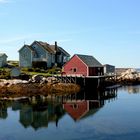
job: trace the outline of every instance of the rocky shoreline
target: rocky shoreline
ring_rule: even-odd
[[[140,72],[136,71],[136,69],[129,69],[124,72],[122,72],[118,77],[117,75],[116,82],[117,83],[123,85],[133,85],[140,84]]]
[[[31,79],[27,80],[15,79],[5,80],[7,79],[0,79],[0,98],[7,99],[19,99],[25,97],[30,97],[35,96],[42,95],[46,97],[52,95],[63,95],[76,93],[80,91],[80,86],[72,83],[61,83],[54,77],[46,77],[48,78],[38,75],[33,75]],[[128,69],[128,70],[124,72],[117,76],[116,75],[116,80],[114,80],[109,82],[113,82],[113,85],[119,84],[120,85],[131,85],[140,84],[140,73],[138,72],[134,69]]]
[[[77,92],[80,91],[80,86],[75,84],[69,83],[59,83],[56,78],[52,77],[45,78],[45,77],[37,75],[34,75],[32,78],[27,81],[25,80],[15,79],[9,80],[1,79],[0,82],[0,98],[7,99],[16,99],[24,97],[30,97],[35,96],[42,95],[46,97],[53,94],[58,95],[68,94],[72,94]]]

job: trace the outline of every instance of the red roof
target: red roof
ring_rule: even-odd
[[[76,102],[72,102],[68,103],[70,102],[64,104],[64,106],[63,106],[66,111],[74,120],[78,120],[86,114],[89,110],[89,108],[88,101],[79,101],[81,102],[78,101]]]

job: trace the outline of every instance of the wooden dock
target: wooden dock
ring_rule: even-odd
[[[108,84],[108,82],[112,82],[115,81],[116,77],[115,75],[108,76],[104,75],[100,76],[89,76],[83,77],[85,76],[70,75],[58,75],[53,77],[57,78],[58,81],[62,83],[74,83],[79,85],[83,88],[87,87],[100,88],[106,86],[104,87],[108,86],[112,86]]]

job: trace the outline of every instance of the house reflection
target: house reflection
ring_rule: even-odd
[[[97,112],[99,108],[103,106],[102,105],[100,101],[91,101],[88,100],[84,101],[73,101],[65,103],[63,106],[66,111],[75,121],[79,120],[84,117],[88,115],[86,114],[90,114],[91,115],[90,111],[91,113],[92,111],[92,114],[96,113],[96,110]]]
[[[8,116],[7,110],[7,106],[6,102],[4,102],[0,101],[0,119],[6,119]]]
[[[22,125],[26,128],[30,126],[33,121],[33,111],[31,107],[30,106],[26,106],[26,107],[21,108],[20,113],[20,119],[19,120]]]
[[[21,109],[20,110],[20,120],[19,120],[22,125],[26,128],[30,126],[36,130],[39,128],[44,127],[48,127],[48,123],[51,122],[55,122],[57,127],[58,121],[64,113],[64,110],[60,109],[62,108],[62,105],[60,104],[56,104],[45,102],[43,103],[37,103],[33,105],[29,104],[23,105]]]
[[[58,96],[49,101],[48,99],[44,100],[43,100],[36,98],[35,102],[29,99],[20,100],[16,101],[10,101],[8,102],[4,101],[0,101],[0,118],[5,119],[8,117],[7,109],[8,107],[12,108],[12,111],[19,111],[19,121],[21,125],[25,128],[31,127],[35,130],[39,130],[38,129],[43,127],[47,128],[49,123],[51,122],[55,123],[57,128],[59,121],[65,114],[67,112],[75,122],[81,119],[85,118],[94,114],[101,108],[103,107],[106,101],[110,101],[114,100],[117,96],[117,91],[112,89],[102,92],[94,91],[83,91],[76,94],[64,96]]]
[[[77,121],[83,118],[85,118],[96,113],[98,110],[104,106],[106,100],[110,101],[111,100],[116,98],[117,96],[117,90],[113,89],[108,90],[103,92],[91,91],[93,92],[89,91],[83,92],[81,94],[81,92],[76,95],[74,99],[73,97],[67,99],[67,100],[63,105],[63,107],[68,114],[72,117],[74,121]]]
[[[128,93],[133,94],[139,94],[140,92],[140,85],[129,85],[131,86],[126,86],[122,87],[122,89],[128,91]]]

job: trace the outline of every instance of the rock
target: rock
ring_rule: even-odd
[[[54,83],[58,82],[56,78],[54,77],[49,77],[46,79],[48,83]]]
[[[118,81],[119,79],[126,80],[131,80],[135,79],[140,78],[140,73],[138,72],[134,69],[128,69],[128,70],[120,74],[122,75],[118,77]]]
[[[5,86],[10,87],[12,85],[21,84],[25,84],[30,83],[28,81],[24,80],[15,79],[11,80],[6,80],[4,79],[0,81],[0,86],[3,86],[1,87]]]
[[[33,75],[31,79],[28,80],[30,84],[31,83],[41,83],[39,84],[47,83],[48,82],[46,77],[44,77],[40,75]]]
[[[38,75],[33,75],[31,79],[32,82],[39,83],[42,81],[43,77],[44,76]]]
[[[40,82],[40,84],[43,84],[48,82],[47,79],[48,78],[43,77]]]

